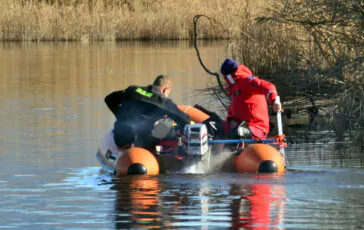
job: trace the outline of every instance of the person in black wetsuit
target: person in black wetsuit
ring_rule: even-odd
[[[158,75],[152,85],[145,86],[137,86],[133,85],[121,91],[115,91],[105,97],[105,102],[116,118],[114,125],[114,141],[119,148],[127,147],[132,145],[149,149],[153,148],[160,140],[170,138],[176,134],[172,124],[172,120],[176,122],[181,131],[183,131],[184,126],[190,123],[190,119],[188,115],[179,110],[177,106],[171,99],[167,98],[171,91],[172,83],[167,75]]]

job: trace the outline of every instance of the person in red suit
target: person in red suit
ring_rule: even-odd
[[[238,136],[245,138],[266,139],[270,129],[269,125],[268,102],[272,105],[274,112],[283,111],[281,104],[276,102],[275,100],[278,95],[276,87],[273,83],[263,80],[258,77],[253,75],[252,71],[244,65],[240,64],[236,61],[231,59],[226,59],[222,64],[220,70],[225,80],[228,85],[227,89],[231,102],[228,108],[228,112],[224,126],[225,132],[231,137],[238,133]]]

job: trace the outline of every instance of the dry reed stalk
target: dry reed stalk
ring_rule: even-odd
[[[200,39],[223,38],[239,37],[241,33],[241,28],[246,27],[242,19],[245,12],[256,12],[255,5],[246,10],[247,5],[245,0],[233,0],[229,1],[219,0],[143,0],[12,0],[2,0],[0,4],[0,23],[1,27],[0,40],[82,40],[86,37],[90,40],[144,39],[190,39],[193,35],[191,20],[195,14],[206,14],[222,23],[213,27],[207,23],[199,28]]]

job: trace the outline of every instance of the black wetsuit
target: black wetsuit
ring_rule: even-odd
[[[151,134],[154,127],[155,122],[161,119],[166,115],[178,124],[178,126],[182,131],[186,124],[190,123],[190,119],[188,115],[179,110],[176,104],[170,99],[165,97],[156,86],[150,85],[145,87],[135,86],[131,86],[124,90],[112,92],[112,93],[105,97],[105,102],[116,118],[116,121],[114,125],[114,139],[116,144],[120,147],[133,143],[137,146],[147,148],[151,148],[162,137],[156,137]]]

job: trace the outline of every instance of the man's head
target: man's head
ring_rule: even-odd
[[[221,66],[221,69],[220,70],[223,75],[226,76],[233,73],[237,70],[238,66],[238,62],[234,60],[230,59],[226,59]]]
[[[153,83],[153,85],[159,88],[161,93],[168,97],[171,91],[172,86],[172,82],[170,81],[169,76],[165,75],[160,75],[158,76],[157,76]]]

